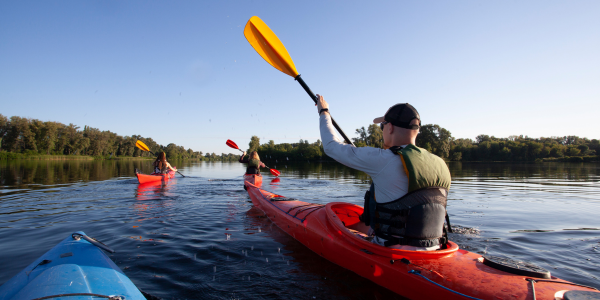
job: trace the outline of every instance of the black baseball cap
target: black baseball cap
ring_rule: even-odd
[[[376,124],[386,121],[390,123],[395,126],[408,129],[416,130],[420,128],[421,123],[420,116],[416,109],[411,105],[407,103],[401,103],[390,107],[384,116],[375,119],[372,121]],[[412,125],[410,124],[413,119],[419,120],[419,125]]]

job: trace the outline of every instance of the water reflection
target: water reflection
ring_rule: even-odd
[[[470,179],[479,179],[486,178],[501,179],[513,181],[526,180],[530,181],[532,178],[555,179],[560,179],[564,184],[564,180],[573,181],[590,182],[588,181],[597,182],[600,178],[600,168],[598,163],[472,163],[450,162],[449,166],[453,178]]]
[[[106,180],[117,177],[134,177],[136,168],[143,173],[150,174],[153,170],[151,160],[143,159],[130,159],[128,160],[0,160],[0,184],[11,189],[20,189],[24,188],[35,189],[40,185],[47,186],[84,181],[97,181]],[[184,168],[191,166],[194,162],[185,161],[180,161],[176,163]]]
[[[163,183],[159,181],[157,182],[151,182],[140,184],[138,184],[135,197],[138,200],[144,201],[145,200],[156,200],[170,197],[175,195],[169,192],[172,186],[176,184],[177,180],[176,179],[172,179]]]

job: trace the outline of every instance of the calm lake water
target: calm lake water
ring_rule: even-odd
[[[179,177],[165,185],[140,186],[134,176],[134,167],[149,173],[151,161],[0,161],[0,284],[5,282],[71,233],[81,230],[118,251],[110,256],[142,291],[166,299],[402,299],[396,295],[321,258],[281,231],[253,207],[242,183],[243,165],[238,163],[175,162],[186,177]],[[452,225],[458,231],[449,237],[469,251],[514,257],[535,263],[551,271],[552,275],[578,283],[600,288],[600,164],[567,163],[521,164],[451,163],[453,179],[448,205]],[[362,205],[364,192],[369,186],[368,176],[335,163],[270,164],[282,172],[280,181],[265,175],[263,188],[283,195],[317,203],[344,201]]]

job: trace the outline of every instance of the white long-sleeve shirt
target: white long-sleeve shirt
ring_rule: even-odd
[[[320,115],[320,133],[325,153],[332,158],[341,163],[351,168],[359,170],[364,172],[372,178],[375,188],[376,201],[379,203],[386,203],[397,199],[405,195],[408,191],[408,178],[405,173],[402,162],[400,157],[391,151],[378,148],[368,147],[354,147],[348,144],[344,144],[342,140],[337,137],[329,113],[324,113]]]

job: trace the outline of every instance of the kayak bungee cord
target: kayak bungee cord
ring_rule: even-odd
[[[571,282],[554,280],[544,279],[532,279],[536,282],[548,282],[564,284],[577,286],[598,290],[597,288],[590,286],[579,284]]]
[[[115,253],[115,250],[112,249],[103,243],[93,238],[78,233],[74,233],[73,232],[72,237],[74,240],[78,240],[81,238],[82,238],[99,248],[109,252],[111,253]]]
[[[531,284],[533,299],[534,300],[536,300],[535,285],[534,287],[535,280],[530,278],[525,279],[531,283]]]
[[[71,294],[62,294],[47,296],[42,297],[33,299],[31,300],[39,300],[63,297],[84,296],[89,296],[93,297],[106,298],[110,300],[122,300],[123,298],[119,296],[110,296],[97,294],[89,293],[75,293]]]
[[[457,294],[470,299],[478,300],[482,300],[482,299],[469,296],[453,290],[439,284],[431,280],[420,273],[420,271],[416,270],[411,270],[407,272],[411,274],[417,275],[436,285],[449,291]],[[535,300],[535,293],[534,295],[534,300]]]

